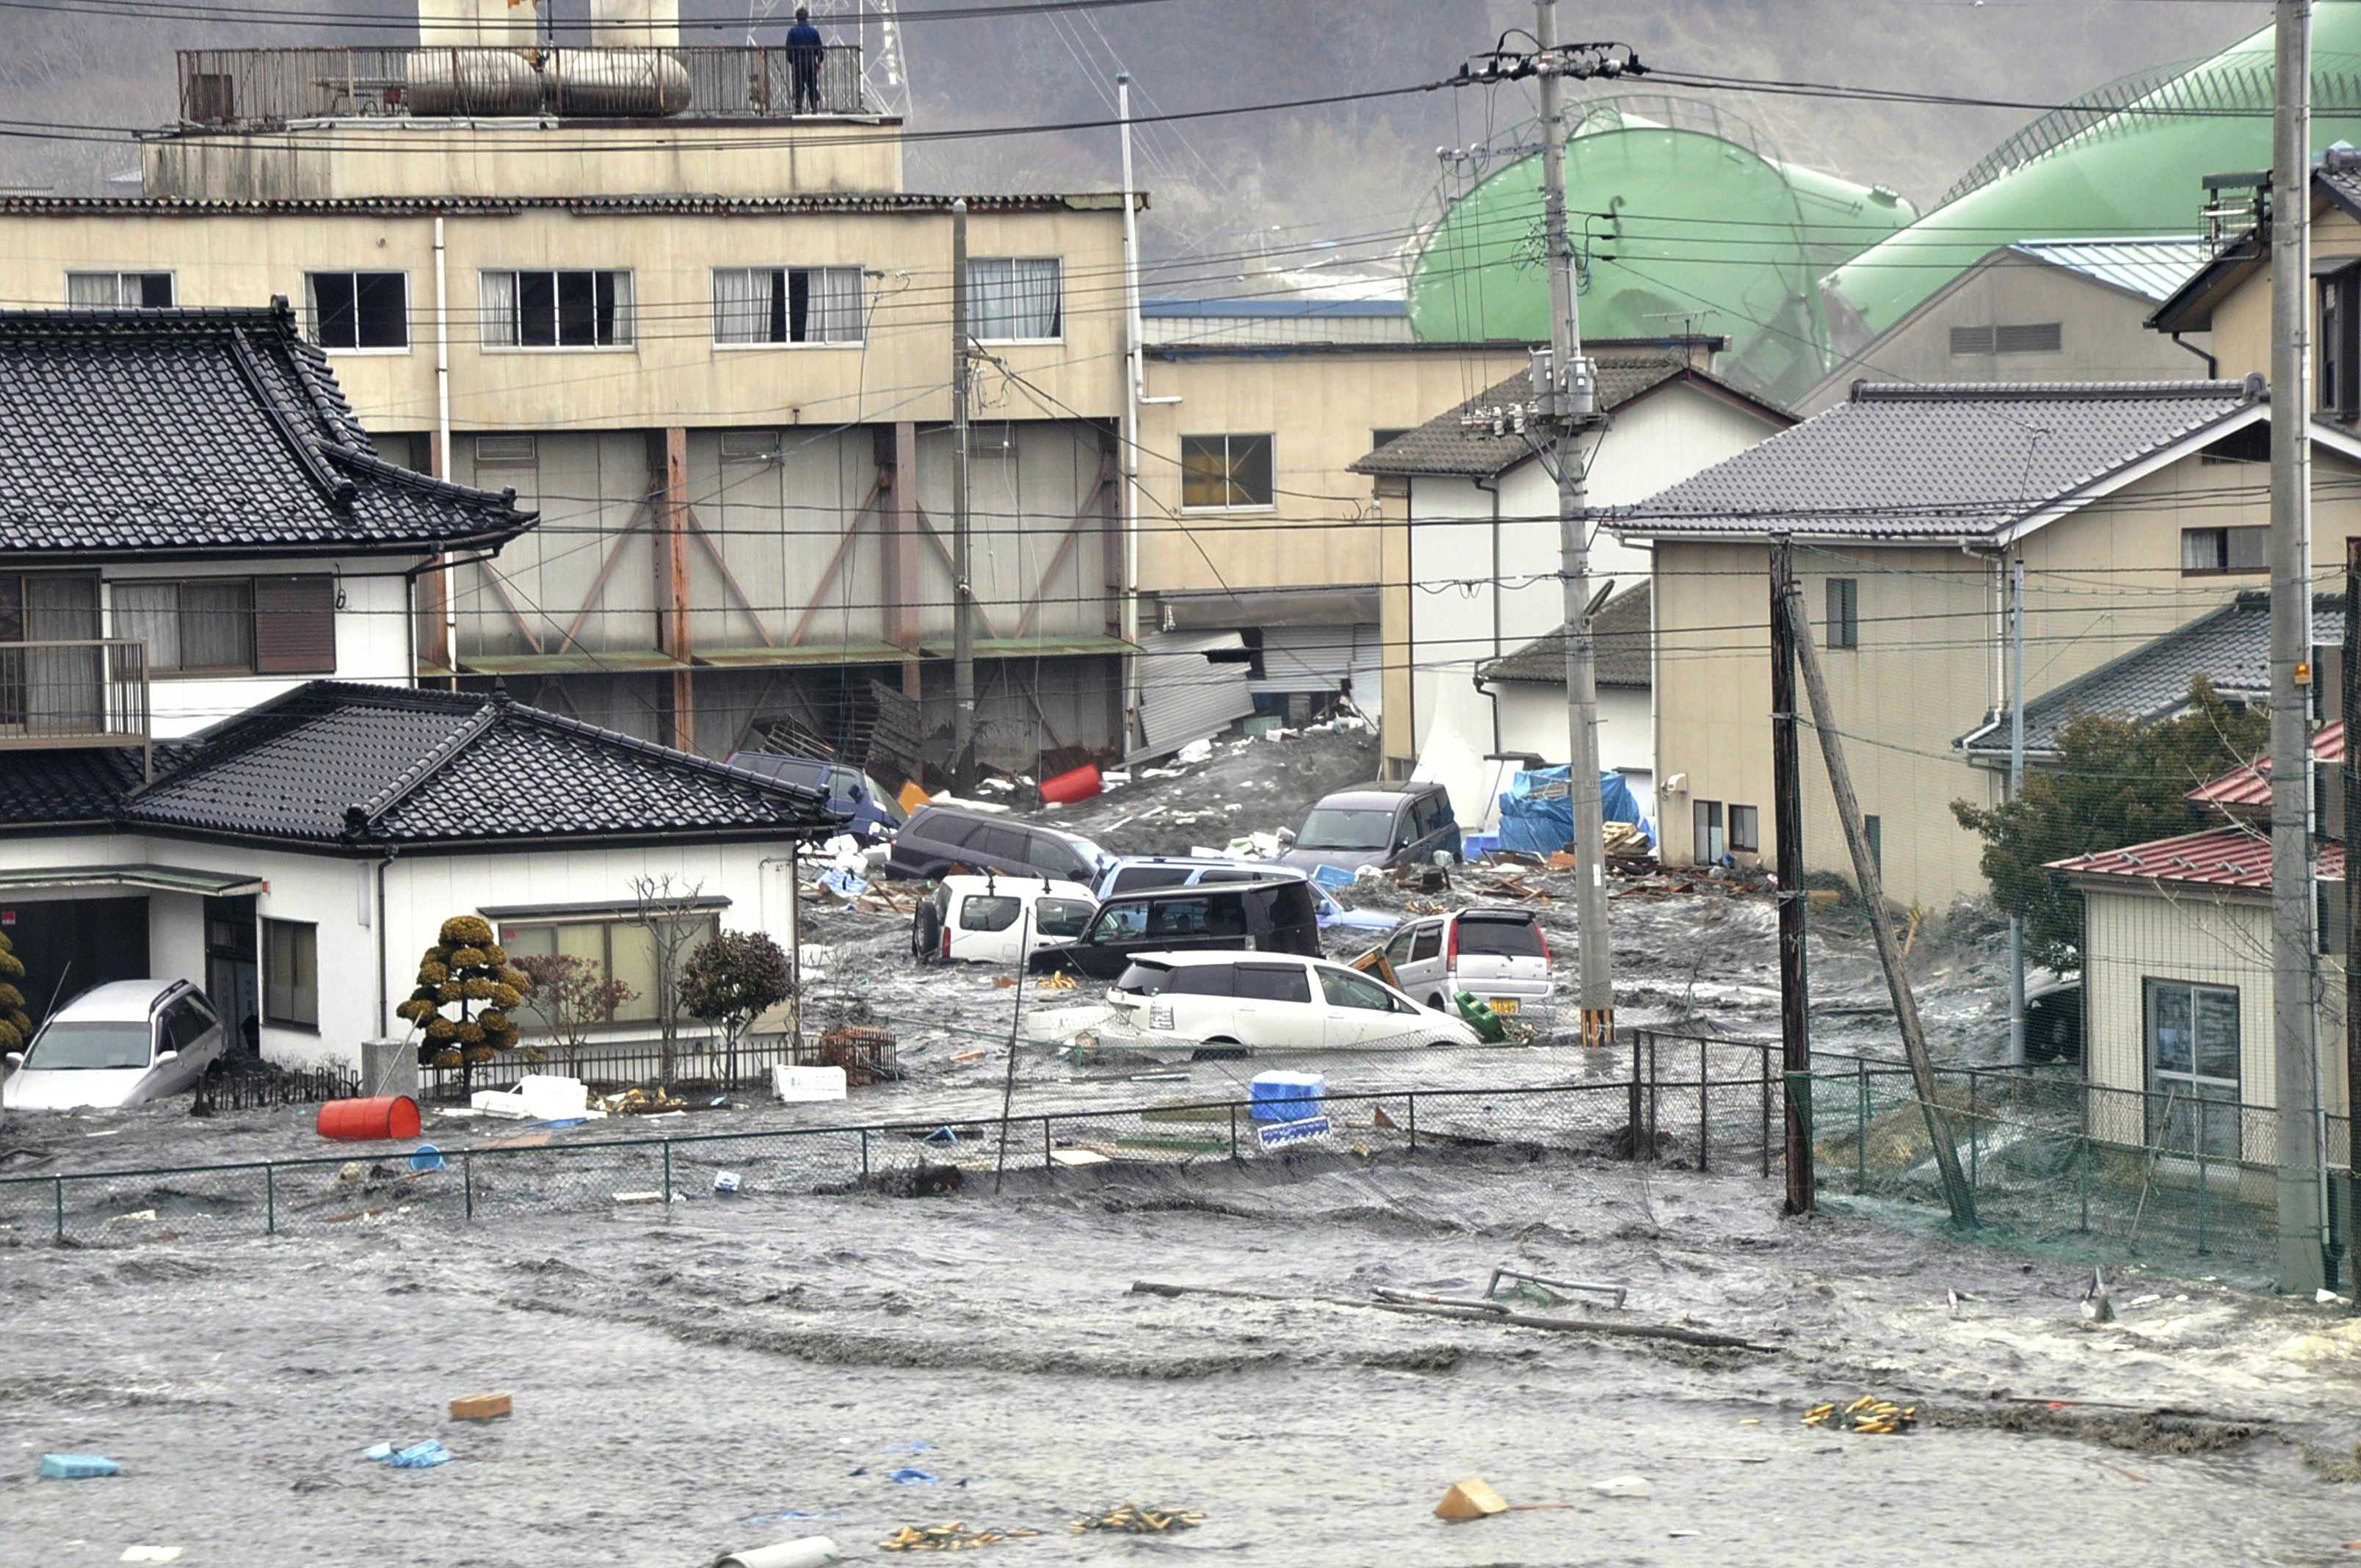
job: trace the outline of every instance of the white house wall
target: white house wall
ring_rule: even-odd
[[[1530,751],[1556,763],[1565,761],[1570,748],[1565,687],[1532,682],[1493,683],[1491,689],[1498,700],[1501,752]],[[1651,773],[1652,737],[1649,691],[1641,688],[1604,687],[1598,691],[1598,741],[1602,767],[1647,780]]]

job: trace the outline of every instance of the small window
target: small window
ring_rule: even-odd
[[[1459,951],[1464,955],[1522,958],[1544,958],[1545,953],[1542,938],[1535,923],[1530,918],[1504,918],[1486,916],[1463,916],[1458,924]]]
[[[308,1029],[318,1028],[316,925],[267,918],[262,921],[262,945],[264,1018],[269,1024]]]
[[[1020,900],[1005,895],[972,894],[965,900],[961,910],[960,927],[967,931],[997,932],[1012,928],[1017,922],[1021,909]]]
[[[1021,866],[1026,864],[1030,835],[1015,827],[987,826],[983,831],[969,838],[965,846],[971,852],[982,859]]]
[[[1371,450],[1381,448],[1396,439],[1410,433],[1413,427],[1376,427],[1371,430]]]
[[[1387,940],[1384,950],[1389,962],[1397,966],[1411,961],[1412,946],[1422,927],[1412,926],[1404,926]]]
[[[1728,828],[1728,841],[1730,850],[1734,852],[1760,852],[1759,809],[1752,806],[1732,804],[1729,808]]]
[[[776,461],[780,455],[779,433],[772,430],[724,430],[719,437],[719,456],[723,463],[769,463]]]
[[[1186,868],[1160,866],[1137,866],[1119,871],[1109,891],[1110,894],[1180,885],[1187,882],[1191,873]]]
[[[1875,815],[1866,815],[1863,821],[1864,834],[1868,846],[1872,868],[1882,881],[1883,877],[1883,852],[1882,817]]]
[[[1115,982],[1115,989],[1148,996],[1160,994],[1173,972],[1172,966],[1163,962],[1137,960],[1130,963]]]
[[[2349,420],[2361,413],[2361,265],[2348,260],[2336,270],[2319,279],[2319,402],[2323,411]]]
[[[475,463],[478,467],[531,466],[537,463],[537,437],[532,434],[483,434],[473,437],[472,444]]]
[[[173,275],[169,272],[70,272],[66,274],[68,305],[81,307],[171,308],[176,302]]]
[[[1028,835],[1025,851],[1025,860],[1028,865],[1052,877],[1071,878],[1087,872],[1088,868],[1071,848],[1060,839],[1043,835]]]
[[[1319,971],[1323,993],[1328,1003],[1334,1007],[1386,1012],[1393,1011],[1392,993],[1379,983],[1354,971],[1323,966]]]
[[[1268,434],[1183,436],[1181,443],[1182,505],[1189,510],[1215,510],[1269,507],[1274,504],[1273,437]]]
[[[712,275],[715,344],[731,346],[840,344],[859,345],[864,338],[863,273],[860,267],[716,269]]]
[[[1176,967],[1164,989],[1167,995],[1195,995],[1226,997],[1234,995],[1234,978],[1232,965],[1216,962]]]
[[[1438,924],[1428,924],[1415,927],[1410,956],[1411,962],[1423,962],[1436,958],[1441,952],[1443,938],[1443,927]]]
[[[1695,863],[1708,865],[1718,863],[1726,852],[1722,802],[1709,800],[1693,801],[1693,848]]]
[[[534,271],[487,269],[479,273],[479,300],[482,343],[489,347],[583,349],[630,346],[633,341],[632,274],[625,270]]]
[[[2268,529],[2263,526],[2228,528],[2191,529],[2182,531],[2181,569],[2185,575],[2262,572],[2268,570]]]
[[[1234,967],[1235,996],[1243,999],[1307,1003],[1312,1000],[1308,976],[1301,965],[1260,964],[1242,963]]]
[[[1044,898],[1038,901],[1035,909],[1035,930],[1044,937],[1065,938],[1078,937],[1086,927],[1097,905],[1083,899]]]
[[[148,670],[160,674],[226,673],[251,674],[257,669],[255,596],[252,579],[194,577],[176,580],[116,582],[112,590],[115,636],[145,641]]]
[[[978,341],[1053,340],[1063,336],[1062,264],[1058,258],[1012,258],[972,257],[968,263],[970,334]]]
[[[1858,581],[1852,578],[1831,577],[1827,579],[1825,640],[1829,649],[1855,649],[1859,644]]]
[[[595,919],[502,921],[500,930],[500,942],[512,958],[562,954],[582,958],[596,967],[598,979],[620,981],[633,993],[612,1010],[607,1023],[651,1023],[659,1017],[664,1001],[657,994],[663,987],[654,933],[633,915],[625,914]],[[718,916],[692,915],[673,923],[684,928],[682,959],[719,931]],[[526,1021],[546,1029],[547,1018],[534,1003],[527,1002]]]
[[[2240,999],[2237,989],[2148,979],[2145,983],[2147,1050],[2149,1070],[2147,1127],[2149,1140],[2158,1147],[2231,1158],[2240,1157],[2241,1040]]]
[[[157,1048],[186,1053],[196,1048],[217,1022],[211,1014],[199,1006],[193,1000],[185,998],[170,1005],[161,1018],[156,1043]]]
[[[306,333],[311,342],[329,350],[403,350],[409,347],[406,275],[399,272],[313,272],[306,274]]]

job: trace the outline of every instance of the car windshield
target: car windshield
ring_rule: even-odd
[[[1295,843],[1296,849],[1334,850],[1381,850],[1390,849],[1394,815],[1390,809],[1317,806],[1309,813]]]
[[[40,1033],[27,1057],[27,1068],[48,1070],[104,1069],[148,1067],[149,1061],[150,1030],[147,1021],[57,1020]]]

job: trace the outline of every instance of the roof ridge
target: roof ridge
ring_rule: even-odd
[[[371,452],[325,441],[320,444],[324,456],[339,466],[354,468],[367,475],[423,493],[445,495],[471,505],[490,509],[512,510],[517,493],[512,487],[495,491],[475,488],[406,468]]]
[[[672,764],[727,780],[758,784],[769,791],[806,801],[825,799],[819,791],[781,781],[748,770],[532,706],[512,702],[503,691],[495,695],[494,703],[508,718],[562,733],[625,747]]]
[[[1922,383],[1857,380],[1851,387],[1850,402],[1936,402],[2216,400],[2231,397],[2257,400],[2264,396],[2263,378],[2252,375],[2242,380],[2200,380],[2176,381]]]
[[[355,839],[439,772],[458,752],[484,734],[497,719],[500,703],[485,700],[431,749],[367,801],[347,806],[342,835]]]
[[[350,515],[358,489],[353,481],[337,474],[324,459],[317,434],[302,430],[264,374],[258,356],[241,325],[226,334],[234,366],[256,399],[271,427],[280,435],[306,477],[336,511]]]

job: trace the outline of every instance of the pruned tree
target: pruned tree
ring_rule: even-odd
[[[649,932],[653,948],[655,1017],[661,1035],[661,1079],[668,1084],[675,1074],[678,1047],[681,965],[708,914],[701,896],[702,882],[676,885],[671,874],[633,878],[636,923]]]
[[[775,941],[764,933],[720,931],[698,946],[687,959],[681,980],[682,1004],[690,1016],[719,1027],[723,1034],[729,1083],[737,1081],[739,1043],[757,1016],[791,996],[793,988],[787,955]]]
[[[13,942],[5,933],[0,933],[0,1051],[21,1051],[25,1048],[32,1032],[31,1021],[26,1010],[26,997],[16,983],[27,977],[26,966],[13,954]]]
[[[472,1069],[518,1043],[514,1012],[534,990],[531,977],[509,962],[489,923],[477,916],[457,916],[445,920],[438,930],[439,940],[423,953],[413,994],[395,1010],[421,1031],[420,1065],[461,1069],[463,1093],[472,1091]]]
[[[588,1042],[592,1027],[609,1022],[620,1008],[640,995],[624,981],[608,976],[599,963],[577,954],[519,955],[511,961],[531,980],[533,1010],[547,1025],[553,1040],[566,1054],[570,1067]]]

